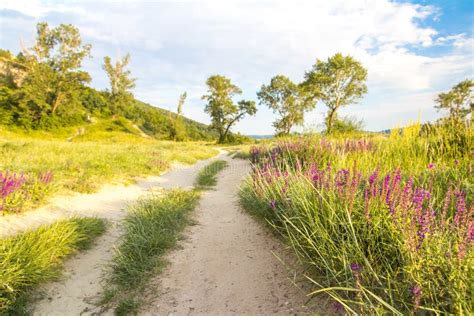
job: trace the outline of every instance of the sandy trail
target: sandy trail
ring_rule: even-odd
[[[177,187],[188,188],[192,187],[197,174],[201,168],[219,157],[215,157],[210,159],[201,161],[192,166],[186,167],[178,167],[159,177],[150,177],[130,186],[107,186],[95,194],[80,194],[70,197],[61,197],[54,199],[49,208],[53,207],[52,214],[47,214],[48,207],[38,213],[32,212],[21,218],[20,224],[10,231],[16,231],[26,228],[31,228],[46,223],[53,222],[59,219],[73,215],[88,216],[96,216],[109,219],[109,224],[106,233],[98,239],[92,249],[80,253],[69,260],[65,262],[64,276],[61,280],[47,284],[38,291],[39,297],[32,309],[32,315],[88,315],[96,313],[98,309],[95,305],[99,299],[102,288],[101,280],[103,279],[104,269],[112,258],[115,245],[120,234],[119,222],[125,215],[125,207],[130,203],[154,188],[159,187],[168,189]]]
[[[192,186],[196,174],[202,167],[211,161],[217,159],[217,157],[206,160],[202,160],[191,166],[177,165],[166,173],[160,176],[151,176],[143,179],[139,179],[136,184],[128,185],[104,185],[98,192],[91,194],[81,194],[61,195],[51,198],[47,205],[34,210],[18,214],[11,214],[0,216],[0,238],[17,234],[19,232],[29,229],[34,229],[41,225],[53,223],[60,219],[75,216],[95,216],[112,220],[118,220],[123,214],[123,207],[129,203],[135,200],[146,192],[150,191],[157,187],[166,188],[170,188],[179,187],[188,188]]]
[[[170,264],[164,272],[152,281],[146,297],[149,304],[141,315],[227,315],[233,314],[256,315],[295,315],[308,314],[307,308],[303,306],[307,299],[302,290],[296,288],[290,280],[288,271],[273,253],[284,256],[286,252],[278,241],[261,225],[240,209],[237,195],[239,185],[250,169],[247,161],[225,157],[230,166],[222,171],[215,190],[204,193],[195,214],[197,225],[189,227],[180,248],[172,252],[168,257]]]

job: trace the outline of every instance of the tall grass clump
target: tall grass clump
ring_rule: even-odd
[[[199,187],[209,187],[214,186],[217,182],[217,174],[221,171],[228,165],[226,161],[222,160],[218,160],[209,164],[200,170],[196,180],[196,185]]]
[[[177,189],[167,192],[163,195],[156,195],[140,200],[129,209],[129,213],[123,223],[123,235],[113,260],[110,277],[104,297],[104,304],[119,302],[117,308],[122,311],[137,305],[133,297],[138,295],[137,291],[143,287],[151,276],[164,266],[163,256],[167,251],[175,246],[181,232],[190,221],[189,214],[195,207],[200,195],[194,191],[186,191]]]
[[[30,290],[41,283],[52,280],[60,275],[61,266],[64,259],[76,251],[87,248],[95,238],[105,231],[105,221],[95,218],[75,218],[57,222],[51,225],[46,225],[34,230],[22,233],[16,236],[0,240],[0,314],[15,314],[25,308],[25,297]]]
[[[244,207],[264,217],[287,238],[295,251],[310,267],[306,276],[317,285],[313,295],[324,292],[334,299],[336,310],[360,314],[404,314],[430,313],[471,314],[473,310],[474,271],[473,267],[474,211],[472,203],[472,155],[468,149],[458,150],[456,156],[434,151],[430,137],[419,137],[420,129],[416,125],[401,132],[395,131],[387,138],[378,136],[355,139],[340,139],[300,138],[281,142],[272,147],[254,147],[250,154],[254,165],[252,174],[243,187],[241,197]]]

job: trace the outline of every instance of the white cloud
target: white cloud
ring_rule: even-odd
[[[413,116],[421,99],[427,105],[426,95],[434,95],[436,91],[452,86],[455,81],[473,74],[472,64],[474,40],[465,34],[439,35],[437,30],[421,25],[420,21],[442,18],[442,12],[437,7],[383,0],[323,1],[212,1],[160,2],[102,1],[98,3],[90,1],[56,4],[31,1],[7,0],[2,6],[40,19],[73,23],[80,28],[85,40],[92,43],[94,59],[87,63],[87,69],[95,75],[94,83],[102,87],[105,81],[99,65],[105,53],[113,56],[130,51],[132,55],[132,71],[138,79],[136,95],[150,103],[165,107],[173,106],[182,90],[188,90],[188,112],[193,117],[204,121],[203,104],[199,97],[205,92],[204,82],[209,75],[219,73],[231,77],[245,92],[243,97],[255,99],[255,91],[275,74],[285,73],[298,82],[317,58],[325,58],[337,52],[353,55],[367,66],[369,71],[369,96],[358,106],[359,114],[372,113],[377,106],[371,100],[378,99],[394,107],[384,107],[384,113],[399,115],[399,104],[403,103],[407,108],[403,115]],[[269,110],[262,109],[256,119],[259,125],[248,119],[238,126],[242,132],[271,132],[273,116]],[[450,49],[443,55],[423,55],[419,50],[442,46]],[[367,127],[380,126],[380,120],[367,114]],[[321,114],[321,106],[311,117]],[[15,28],[12,23],[4,28]]]

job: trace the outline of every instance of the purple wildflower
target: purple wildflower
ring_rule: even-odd
[[[270,203],[270,207],[274,210],[276,209],[276,201],[274,200],[273,199]]]
[[[351,263],[350,265],[351,271],[355,272],[359,272],[361,270],[361,266],[357,263]]]
[[[466,211],[465,197],[465,193],[461,191],[457,191],[455,194],[456,200],[457,198],[456,205],[456,212],[454,218],[454,223],[457,227],[458,226],[463,223],[464,217],[464,215]]]
[[[336,311],[338,313],[342,312],[343,308],[343,305],[339,302],[333,302],[332,307],[333,305],[333,307]]]

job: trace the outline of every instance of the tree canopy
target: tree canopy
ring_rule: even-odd
[[[455,85],[449,92],[444,93],[440,93],[435,101],[437,105],[435,107],[439,110],[448,110],[450,119],[454,121],[460,121],[465,118],[469,114],[471,114],[471,120],[474,119],[472,116],[474,111],[474,103],[472,94],[472,90],[474,86],[474,81],[470,79],[467,79]]]
[[[365,83],[367,78],[367,70],[363,67],[361,63],[350,56],[343,56],[340,52],[324,61],[318,59],[310,71],[305,74],[305,79],[301,86],[305,92],[315,100],[322,101],[328,108],[328,113],[326,119],[326,129],[327,133],[331,133],[332,127],[337,110],[340,108],[356,102],[367,92],[367,87]]]
[[[230,79],[220,75],[213,75],[208,78],[206,82],[208,89],[208,94],[204,95],[201,99],[208,101],[204,111],[211,116],[211,127],[216,130],[219,136],[218,143],[222,143],[226,141],[231,127],[246,115],[254,115],[257,111],[256,105],[254,101],[241,100],[236,105],[231,98],[242,93],[241,89],[232,83]]]
[[[291,81],[288,77],[282,75],[278,75],[272,78],[269,85],[263,85],[257,94],[260,104],[267,106],[280,116],[273,124],[276,130],[277,135],[288,135],[290,132],[292,127],[296,125],[300,125],[304,123],[304,112],[314,108],[315,104],[312,99],[306,97],[303,90],[296,84]]]
[[[130,70],[126,69],[130,61],[130,54],[126,54],[122,59],[118,59],[113,65],[110,56],[104,57],[104,61],[103,68],[109,77],[110,85],[110,101],[114,111],[117,113],[121,110],[125,110],[134,99],[131,91],[135,86],[136,79],[132,78]]]
[[[90,75],[80,69],[83,59],[89,55],[91,46],[87,44],[83,45],[78,28],[68,24],[62,24],[54,28],[50,28],[47,23],[37,23],[37,34],[34,46],[24,50],[15,60],[9,59],[14,66],[22,71],[17,71],[17,76],[23,76],[23,80],[18,80],[19,86],[18,97],[19,101],[18,106],[22,113],[23,124],[29,125],[41,124],[49,120],[59,111],[74,116],[74,110],[79,102],[79,94],[83,84],[91,80]]]

